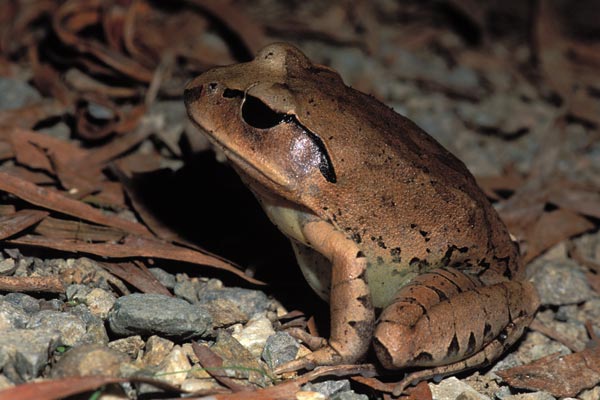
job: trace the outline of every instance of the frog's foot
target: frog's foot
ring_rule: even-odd
[[[408,374],[393,388],[393,396],[400,396],[407,387],[420,381],[430,379],[438,379],[445,376],[478,367],[479,368],[484,367],[488,365],[497,358],[521,336],[528,322],[520,320],[513,323],[509,324],[505,330],[495,339],[477,353],[463,360],[450,364],[426,369],[413,372]]]
[[[322,347],[316,351],[298,359],[286,363],[276,368],[274,372],[277,374],[288,372],[297,371],[302,369],[311,370],[318,366],[329,365],[337,365],[342,364],[346,361],[342,355],[329,345]]]

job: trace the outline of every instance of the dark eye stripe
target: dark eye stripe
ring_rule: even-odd
[[[320,153],[320,158],[319,169],[321,173],[329,183],[337,183],[337,177],[330,158],[328,153],[320,137],[305,128],[305,127],[298,123],[304,130],[318,148]]]

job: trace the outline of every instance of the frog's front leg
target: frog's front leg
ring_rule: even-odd
[[[418,372],[404,381],[404,386],[412,380],[453,373],[489,363],[517,340],[533,317],[539,304],[536,291],[529,282],[503,281],[486,286],[476,278],[453,268],[442,268],[417,277],[408,285],[400,289],[393,302],[381,314],[375,333],[374,345],[379,360],[387,369],[396,369],[414,366],[433,367],[428,370]]]
[[[311,247],[324,256],[332,263],[330,297],[330,309],[331,333],[327,344],[309,355],[281,366],[276,372],[292,371],[304,368],[311,369],[319,365],[336,365],[344,363],[353,363],[365,355],[369,347],[373,332],[375,316],[370,294],[365,277],[367,262],[365,257],[353,241],[347,238],[330,224],[324,221],[314,221],[306,224],[303,228],[303,232]]]

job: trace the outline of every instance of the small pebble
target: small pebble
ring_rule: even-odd
[[[9,258],[1,261],[0,262],[0,276],[4,275],[6,276],[10,275],[15,271],[17,267],[16,263],[14,259]]]
[[[56,378],[72,376],[90,376],[95,375],[118,376],[121,364],[129,361],[129,357],[122,353],[100,344],[85,344],[68,350],[60,359],[52,369],[52,376]]]
[[[591,389],[582,391],[583,392],[579,393],[578,398],[580,400],[596,400],[600,399],[600,385],[597,386]]]
[[[43,310],[31,317],[30,321],[27,325],[27,328],[32,329],[42,329],[48,331],[58,331],[60,334],[61,343],[68,346],[74,346],[80,343],[86,334],[86,324],[79,316],[64,312],[48,310]]]
[[[347,379],[343,379],[339,380],[330,380],[318,383],[308,383],[302,386],[301,390],[306,391],[319,392],[328,398],[338,393],[339,393],[351,390],[350,383]]]
[[[26,313],[31,314],[38,312],[40,309],[40,301],[32,296],[22,293],[12,292],[14,293],[9,293],[4,296],[4,300],[11,303],[16,305],[22,308]]]
[[[529,332],[519,343],[517,348],[507,353],[498,361],[494,365],[489,373],[492,374],[496,371],[508,369],[514,367],[528,363],[554,353],[568,354],[572,353],[566,346],[550,339],[543,335],[537,332]]]
[[[266,378],[263,364],[242,345],[230,334],[222,329],[218,333],[216,343],[210,348],[223,359],[223,366],[231,367],[224,369],[229,377],[247,378],[248,383],[254,383],[260,386],[266,385],[268,381]]]
[[[191,303],[198,303],[198,290],[199,286],[197,281],[193,281],[189,279],[182,281],[178,282],[174,285],[173,292],[176,296],[186,300]]]
[[[443,380],[438,384],[429,383],[429,385],[434,399],[439,400],[455,400],[460,396],[471,396],[465,398],[471,400],[492,400],[487,396],[480,394],[469,385],[460,381],[455,377],[450,377]]]
[[[0,369],[2,369],[4,375],[14,383],[18,383],[35,378],[40,374],[49,361],[48,356],[61,344],[59,332],[42,328],[37,329],[6,329],[1,332],[0,337]]]
[[[144,347],[145,343],[139,335],[137,335],[128,337],[112,341],[108,343],[108,347],[112,349],[128,355],[133,360],[137,359],[141,352]]]
[[[112,293],[100,288],[91,288],[81,285],[72,285],[67,288],[67,298],[81,303],[85,304],[91,313],[103,319],[107,318],[109,312],[113,306],[117,298]],[[78,288],[75,290],[69,290],[74,287]]]
[[[91,313],[87,306],[80,304],[70,309],[69,308],[69,313],[77,316],[85,322],[87,331],[82,341],[84,343],[98,343],[107,344],[109,340],[105,327],[104,320]]]
[[[331,397],[331,400],[369,400],[369,398],[367,395],[355,393],[353,390],[348,390],[350,391],[345,391],[337,394]]]
[[[214,379],[210,378],[206,378],[202,379],[198,378],[191,378],[184,380],[181,384],[180,388],[185,391],[190,392],[208,391],[222,388],[222,386],[217,383]]]
[[[146,341],[145,353],[143,357],[143,363],[147,366],[156,366],[160,364],[173,348],[174,344],[172,341],[162,338],[158,336],[152,336]]]
[[[167,356],[161,363],[157,372],[156,377],[173,385],[179,385],[185,381],[188,373],[192,367],[187,357],[180,346],[175,346]]]
[[[267,319],[264,315],[258,315],[253,318],[238,332],[234,332],[232,335],[257,358],[261,356],[267,339],[275,333],[271,321]]]
[[[296,400],[326,400],[329,398],[321,393],[314,391],[298,391],[295,396]]]
[[[246,322],[256,314],[265,313],[270,307],[271,303],[266,295],[261,291],[239,288],[223,288],[221,289],[210,289],[202,290],[198,295],[199,303],[205,306],[211,313],[216,320],[223,323],[223,319],[227,320],[227,324],[239,322]],[[235,316],[238,321],[232,321],[231,316]]]
[[[30,316],[22,307],[18,305],[8,301],[4,298],[5,299],[0,299],[0,332],[5,329],[16,328],[25,328],[30,320]]]
[[[300,346],[297,340],[287,333],[285,332],[278,332],[273,335],[269,336],[265,344],[262,354],[262,359],[273,369],[287,362],[294,360],[298,352]]]
[[[553,305],[557,306],[580,303],[593,297],[593,293],[590,289],[585,275],[574,261],[566,259],[562,261],[545,262],[541,265],[537,264],[531,267],[535,271],[532,276],[532,280],[540,296],[541,303],[544,305]]]
[[[169,289],[173,289],[176,283],[175,275],[169,273],[162,269],[157,267],[152,267],[154,268],[149,268],[149,272],[162,284]]]

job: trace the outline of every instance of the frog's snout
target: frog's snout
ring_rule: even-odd
[[[202,95],[203,91],[203,85],[201,84],[193,85],[194,82],[191,82],[184,90],[184,91],[183,95],[185,104],[188,105],[192,103],[194,103],[198,101]]]

